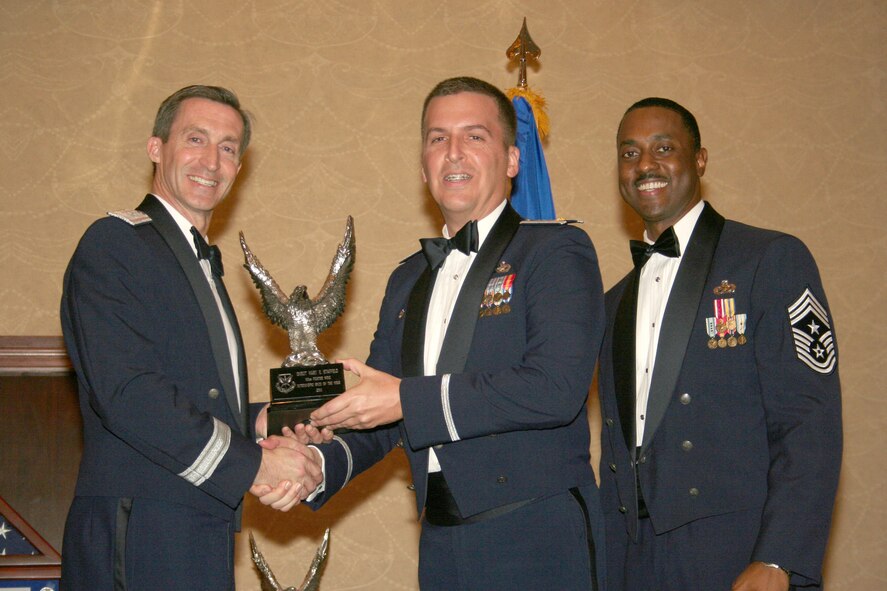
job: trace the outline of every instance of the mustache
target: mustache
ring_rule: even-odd
[[[636,183],[637,183],[649,180],[667,180],[663,176],[652,173],[644,173],[636,178]]]

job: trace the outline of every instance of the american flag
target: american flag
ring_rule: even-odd
[[[20,532],[0,515],[0,556],[24,555],[26,556],[39,555],[40,553]]]

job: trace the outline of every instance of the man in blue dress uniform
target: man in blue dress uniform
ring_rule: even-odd
[[[153,190],[135,210],[114,212],[91,225],[81,240],[65,274],[61,311],[63,335],[78,379],[80,405],[84,423],[84,450],[74,499],[66,523],[63,545],[62,586],[66,591],[233,589],[233,550],[243,494],[250,489],[259,496],[278,490],[273,507],[287,510],[314,489],[322,476],[312,451],[298,445],[265,450],[256,443],[256,435],[264,435],[266,419],[260,405],[248,405],[247,370],[240,331],[222,279],[221,258],[217,248],[208,246],[205,239],[213,211],[231,189],[250,138],[250,121],[233,92],[214,86],[189,86],[168,97],[160,107],[146,152],[154,164]]]
[[[667,99],[651,98],[635,103],[624,115],[617,134],[619,185],[623,198],[645,222],[645,241],[632,241],[635,269],[606,294],[607,329],[601,354],[599,383],[604,425],[602,435],[602,502],[607,524],[608,570],[612,589],[635,591],[699,590],[784,591],[791,586],[818,587],[841,463],[841,409],[834,327],[815,261],[803,243],[791,236],[726,220],[701,199],[700,181],[708,161],[695,118],[683,107]]]

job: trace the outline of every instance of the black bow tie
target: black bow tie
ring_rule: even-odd
[[[212,246],[208,245],[204,238],[196,228],[192,226],[191,231],[196,249],[198,254],[198,258],[202,260],[205,259],[209,260],[213,274],[219,277],[224,275],[222,260],[222,256],[219,248],[214,245]]]
[[[641,268],[654,253],[659,253],[665,256],[674,258],[680,256],[680,248],[673,227],[669,227],[667,230],[663,231],[653,245],[642,241],[634,240],[630,240],[630,247],[633,261],[636,268]]]
[[[441,237],[420,239],[423,252],[432,271],[439,268],[452,250],[456,249],[467,255],[478,250],[478,234],[476,221],[470,221],[463,226],[453,238],[448,239]]]

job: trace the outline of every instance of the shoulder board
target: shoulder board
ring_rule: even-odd
[[[399,260],[398,266],[403,265],[414,257],[422,255],[422,250],[419,250],[404,259],[400,261]]]
[[[107,212],[108,215],[122,220],[133,226],[138,226],[152,221],[149,215],[139,210],[120,210],[116,211],[111,211]]]
[[[558,219],[523,220],[519,221],[521,225],[533,225],[544,226],[557,225],[559,226],[585,223],[581,220],[573,219],[556,218]]]

